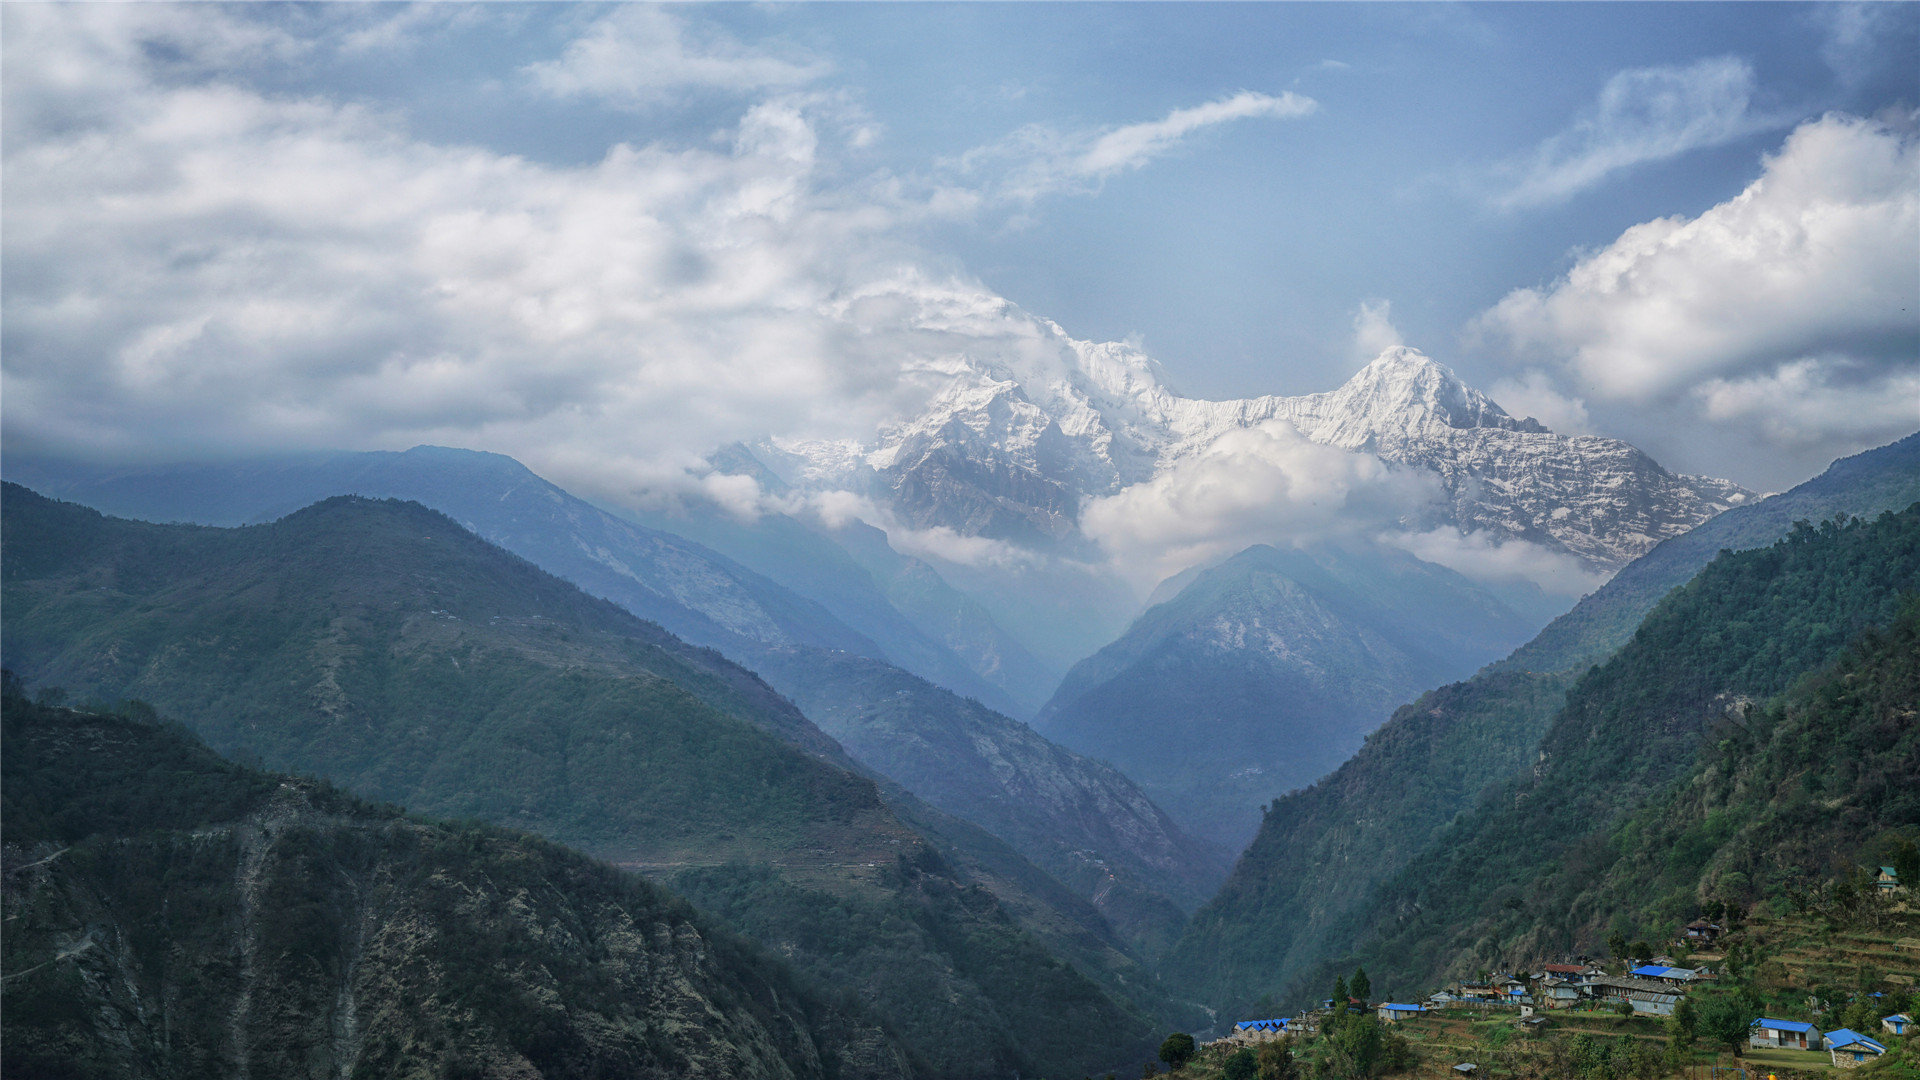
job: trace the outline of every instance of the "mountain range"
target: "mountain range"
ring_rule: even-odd
[[[1028,726],[973,700],[994,697],[976,680],[959,679],[960,661],[921,668],[948,678],[942,686],[892,664],[894,654],[923,660],[937,648],[891,605],[872,575],[832,541],[787,518],[713,530],[748,556],[769,559],[808,589],[835,600],[837,612],[693,540],[612,515],[550,484],[505,456],[421,446],[402,453],[337,454],[251,463],[105,471],[69,462],[9,463],[10,470],[65,498],[134,518],[225,525],[270,521],[308,501],[343,494],[414,500],[448,514],[473,532],[696,645],[714,648],[758,673],[854,748],[856,756],[933,805],[1013,840],[1019,852],[1062,880],[1083,881],[1082,896],[1115,906],[1113,916],[1129,932],[1166,943],[1185,913],[1204,900],[1223,875],[1231,855],[1188,837],[1122,773],[1041,740]],[[903,693],[914,697],[913,726],[872,728],[853,741],[845,719],[897,708]],[[895,556],[896,579],[915,576],[914,564]],[[887,648],[840,617],[842,613],[887,643]],[[1086,876],[1089,863],[1107,868],[1097,879]]]
[[[1152,480],[1234,431],[1282,420],[1312,441],[1434,474],[1445,498],[1404,523],[1415,530],[1444,525],[1542,544],[1601,570],[1615,570],[1659,542],[1753,496],[1732,482],[1669,472],[1627,443],[1602,437],[1557,435],[1532,418],[1514,418],[1443,365],[1408,347],[1388,348],[1333,392],[1207,402],[1177,395],[1154,360],[1126,345],[1075,341],[1048,322],[1041,332],[1047,339],[1021,364],[959,360],[925,411],[862,442],[766,443],[767,464],[785,483],[876,493],[911,525],[1046,547],[1075,539],[1083,502]]]
[[[1162,969],[1175,983],[1211,1001],[1243,1003],[1288,992],[1318,993],[1317,974],[1362,947],[1389,880],[1418,881],[1411,867],[1482,801],[1499,802],[1509,781],[1530,784],[1543,744],[1567,704],[1567,695],[1594,665],[1621,650],[1664,597],[1699,574],[1722,550],[1764,548],[1787,536],[1799,521],[1882,514],[1920,501],[1920,434],[1834,463],[1825,473],[1787,492],[1737,508],[1656,547],[1508,657],[1459,683],[1437,687],[1397,710],[1351,759],[1313,786],[1275,800],[1223,890],[1193,920]],[[1855,592],[1886,597],[1896,568],[1860,565]],[[1721,594],[1729,617],[1758,597],[1729,590]],[[1455,955],[1434,941],[1416,943],[1423,962]],[[1858,604],[1838,625],[1842,629],[1874,620]],[[1685,761],[1694,750],[1683,733],[1673,753]],[[1524,876],[1489,875],[1502,886],[1520,887]],[[1562,782],[1562,787],[1608,781],[1597,775]],[[1821,658],[1804,656],[1791,667],[1803,670]],[[1549,843],[1540,830],[1528,828],[1536,846]],[[1782,612],[1781,626],[1793,624],[1798,614]],[[1457,881],[1454,887],[1473,894],[1474,884]],[[1828,649],[1844,642],[1827,631]]]
[[[1268,800],[1314,781],[1351,756],[1368,730],[1399,703],[1429,687],[1464,677],[1526,639],[1533,625],[1490,593],[1452,571],[1378,543],[1352,541],[1301,549],[1255,546],[1196,576],[1172,597],[1148,610],[1122,637],[1072,669],[1035,725],[1064,745],[1114,761],[1190,831],[1238,850],[1251,838]]]
[[[948,855],[958,828],[931,838],[901,817],[938,814],[913,806],[897,813],[873,778],[801,713],[750,673],[537,569],[417,504],[336,496],[269,524],[228,529],[114,520],[7,484],[3,501],[6,666],[33,682],[108,702],[134,696],[193,726],[217,751],[330,779],[364,795],[424,812],[520,827],[654,876],[793,963],[819,992],[854,992],[939,1076],[1090,1069],[1114,1048],[1144,1046],[1155,1025],[1138,1002],[1167,1004],[1097,914],[1068,907],[1017,920],[1046,899],[1044,875],[976,836],[953,859],[1015,875],[1010,883],[960,868]],[[1101,1034],[1093,1061],[1038,1035],[1065,1015]]]

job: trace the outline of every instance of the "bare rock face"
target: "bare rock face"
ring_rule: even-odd
[[[1571,555],[1592,570],[1608,572],[1753,494],[1728,481],[1671,473],[1629,443],[1600,437],[1558,435],[1533,418],[1516,418],[1447,368],[1412,348],[1388,349],[1333,392],[1209,402],[1180,396],[1167,387],[1157,363],[1126,344],[1075,342],[1054,325],[1042,323],[1038,335],[1046,345],[1014,359],[966,360],[918,417],[883,429],[868,443],[792,443],[761,448],[791,482],[874,492],[916,528],[936,527],[1038,547],[1074,538],[1080,504],[1156,477],[1235,430],[1278,420],[1291,424],[1310,440],[1431,473],[1445,490],[1445,505],[1403,524],[1420,530],[1446,525],[1487,533],[1493,540],[1522,539]]]

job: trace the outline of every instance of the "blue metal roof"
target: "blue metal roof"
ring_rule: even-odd
[[[1689,969],[1652,965],[1644,965],[1632,970],[1630,974],[1640,976],[1658,978],[1694,978],[1696,973]]]
[[[1283,1030],[1286,1024],[1286,1019],[1272,1019],[1241,1021],[1236,1023],[1236,1028],[1242,1030]]]
[[[1809,1032],[1813,1030],[1813,1026],[1809,1023],[1763,1018],[1758,1018],[1750,1026],[1757,1026],[1767,1029],[1797,1032]]]
[[[1851,1030],[1843,1028],[1826,1034],[1826,1040],[1830,1049],[1839,1049],[1850,1045],[1863,1044],[1871,1048],[1878,1053],[1885,1053],[1886,1047],[1872,1039]]]
[[[1415,1004],[1384,1003],[1379,1007],[1385,1009],[1399,1011],[1426,1011],[1423,1006]]]

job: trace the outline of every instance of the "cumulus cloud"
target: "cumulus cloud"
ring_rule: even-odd
[[[1217,100],[1174,110],[1161,119],[1114,127],[1063,133],[1039,124],[1026,127],[999,143],[971,151],[958,162],[962,173],[995,172],[1001,176],[988,184],[995,197],[1028,203],[1051,194],[1093,192],[1112,175],[1140,168],[1176,149],[1188,136],[1207,128],[1251,118],[1288,119],[1307,116],[1318,108],[1314,99],[1288,91],[1277,96],[1253,91],[1242,91]]]
[[[614,145],[600,161],[575,168],[410,138],[400,120],[323,98],[263,94],[219,73],[240,62],[267,62],[298,45],[221,7],[23,6],[7,12],[4,356],[0,358],[8,447],[99,455],[240,453],[306,447],[393,448],[428,442],[480,445],[514,455],[583,490],[615,495],[689,474],[709,447],[768,434],[863,435],[923,394],[902,361],[948,347],[909,321],[867,326],[844,300],[881,281],[903,305],[948,284],[915,271],[889,203],[820,179],[821,135],[807,104],[782,97],[750,106],[722,145]]]
[[[1181,570],[1226,556],[1257,543],[1299,544],[1382,529],[1422,514],[1440,495],[1436,477],[1386,464],[1374,456],[1311,443],[1287,422],[1276,420],[1228,433],[1156,477],[1085,505],[1081,517],[1082,530],[1109,554],[1118,570],[1142,589]]]
[[[1465,531],[1451,526],[1422,531],[1383,533],[1381,539],[1423,560],[1445,566],[1476,582],[1493,587],[1533,584],[1549,595],[1572,598],[1584,595],[1603,585],[1609,575],[1595,571],[1571,554],[1519,539],[1496,537],[1484,531]]]
[[[1477,320],[1475,332],[1529,366],[1580,388],[1587,402],[1670,408],[1729,434],[1739,427],[1779,442],[1816,441],[1824,433],[1857,437],[1856,445],[1895,438],[1920,424],[1910,387],[1920,361],[1920,149],[1908,125],[1832,114],[1797,127],[1746,191],[1692,219],[1669,217],[1634,226],[1547,288],[1515,290]]]
[[[1558,434],[1594,434],[1587,406],[1581,399],[1564,394],[1555,386],[1551,376],[1541,370],[1527,370],[1517,377],[1506,377],[1496,380],[1491,388],[1491,395],[1510,415],[1537,419]]]
[[[1368,362],[1389,350],[1403,346],[1405,342],[1403,336],[1391,320],[1391,306],[1389,301],[1382,299],[1362,301],[1353,319],[1354,337],[1352,355],[1357,361]]]
[[[1771,441],[1787,445],[1813,446],[1828,443],[1837,435],[1870,443],[1920,427],[1920,364],[1901,370],[1871,371],[1846,358],[1807,358],[1782,365],[1773,371],[1737,379],[1712,379],[1692,392],[1705,418],[1719,425],[1751,424],[1760,426]]]
[[[828,62],[797,49],[745,45],[719,29],[686,18],[666,7],[644,4],[618,5],[567,46],[560,58],[530,65],[524,70],[535,86],[555,96],[589,96],[622,108],[644,108],[657,105],[684,91],[708,91],[741,94],[764,90],[800,88],[832,70]]]
[[[1529,158],[1509,163],[1501,171],[1514,179],[1493,201],[1504,209],[1556,204],[1596,185],[1614,173],[1633,166],[1675,157],[1694,149],[1722,145],[1771,125],[1750,112],[1755,80],[1750,64],[1733,56],[1703,60],[1686,67],[1655,67],[1621,71],[1607,81],[1593,114],[1541,144]]]

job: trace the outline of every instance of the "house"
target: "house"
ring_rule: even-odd
[[[1834,1066],[1842,1068],[1855,1067],[1886,1052],[1886,1047],[1873,1039],[1847,1029],[1839,1029],[1825,1036]]]
[[[1878,868],[1878,874],[1876,880],[1877,887],[1884,891],[1892,891],[1901,887],[1896,869],[1892,867],[1883,866]]]
[[[1541,983],[1538,996],[1545,1007],[1558,1009],[1575,1007],[1583,997],[1581,984],[1562,978],[1549,977]]]
[[[1501,996],[1497,989],[1490,983],[1478,983],[1462,982],[1458,986],[1456,993],[1461,999],[1483,1001],[1498,1000]]]
[[[1712,945],[1725,930],[1722,926],[1700,919],[1688,924],[1682,930],[1682,940],[1690,944]]]
[[[1579,982],[1595,972],[1586,965],[1578,964],[1547,964],[1542,966],[1540,977],[1550,979],[1555,978],[1571,982]]]
[[[1750,1026],[1750,1046],[1762,1048],[1788,1048],[1818,1050],[1822,1048],[1823,1034],[1809,1023],[1765,1018],[1758,1018]]]
[[[1596,997],[1606,1001],[1626,1001],[1636,1013],[1665,1016],[1671,1015],[1685,990],[1684,986],[1677,986],[1669,982],[1643,978],[1600,976],[1592,979],[1587,984]]]
[[[1378,1006],[1377,1013],[1381,1020],[1392,1022],[1418,1017],[1427,1011],[1423,1006],[1416,1004],[1383,1003]]]
[[[1629,972],[1630,977],[1660,981],[1671,985],[1684,986],[1690,985],[1698,976],[1696,972],[1690,969],[1651,964],[1638,967]]]
[[[1913,1026],[1912,1018],[1905,1014],[1895,1014],[1881,1019],[1881,1026],[1893,1035],[1906,1035]]]
[[[1287,1020],[1278,1018],[1273,1019],[1253,1020],[1235,1022],[1235,1029],[1229,1037],[1232,1042],[1264,1042],[1283,1037],[1289,1033]]]
[[[1462,1076],[1471,1076],[1477,1069],[1477,1065],[1473,1063],[1459,1063],[1452,1067],[1452,1071]]]

